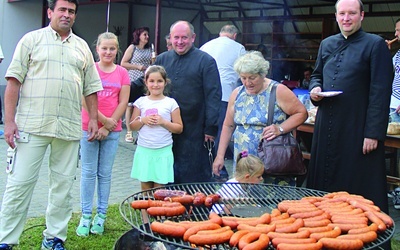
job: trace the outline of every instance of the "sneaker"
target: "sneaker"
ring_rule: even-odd
[[[0,250],[12,250],[12,246],[11,246],[7,244],[3,243],[1,244],[0,245]]]
[[[392,194],[393,197],[392,197],[394,205],[395,210],[396,209],[400,209],[400,187],[398,187],[394,189],[391,194]]]
[[[106,215],[104,214],[99,214],[101,213],[97,214],[96,214],[92,222],[92,226],[90,230],[91,233],[100,235],[103,234],[104,230],[104,224],[106,217]]]
[[[78,236],[87,237],[89,234],[90,229],[91,215],[85,215],[85,214],[81,217],[79,225],[76,230],[76,233]]]
[[[127,134],[125,136],[125,141],[129,143],[133,143],[134,141],[134,139],[132,135],[132,132],[127,132]]]
[[[64,246],[64,242],[60,239],[55,237],[56,238],[50,239],[46,239],[45,236],[42,242],[41,249],[41,250],[45,250],[49,249],[56,250],[65,250]]]

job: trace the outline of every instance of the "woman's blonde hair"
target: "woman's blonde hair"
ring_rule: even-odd
[[[238,74],[245,73],[254,74],[258,74],[264,77],[266,76],[268,72],[270,67],[270,63],[266,60],[264,58],[261,52],[257,51],[250,51],[237,59],[234,64],[234,69]]]
[[[263,163],[259,157],[252,155],[247,153],[247,151],[242,151],[244,152],[239,153],[237,157],[236,165],[236,169],[235,176],[236,180],[244,179],[247,174],[249,174],[251,178],[252,177],[261,172],[264,168],[264,167]]]

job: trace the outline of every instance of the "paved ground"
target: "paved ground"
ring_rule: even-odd
[[[124,199],[133,194],[140,191],[140,182],[131,178],[130,177],[133,156],[135,147],[133,143],[126,143],[124,140],[125,132],[121,132],[121,136],[118,151],[113,169],[112,180],[111,195],[109,200],[110,204],[121,203]],[[35,217],[43,215],[45,213],[47,202],[48,186],[47,177],[48,179],[47,157],[45,157],[38,182],[35,188],[30,208],[28,213],[28,217]],[[0,170],[0,202],[2,201],[7,175],[5,172],[6,156],[6,151],[8,147],[2,136],[0,140],[0,166],[4,166]],[[79,194],[80,190],[79,186],[80,182],[80,165],[77,172],[76,181],[73,187],[73,199],[74,211],[79,212],[80,210],[80,201]],[[3,125],[0,125],[0,130],[3,131]]]
[[[110,204],[120,204],[125,199],[136,192],[140,192],[140,182],[130,178],[130,174],[132,165],[132,161],[135,148],[134,144],[124,142],[125,131],[121,133],[119,146],[113,169],[111,193],[109,201]],[[28,213],[28,217],[35,217],[44,215],[47,203],[48,186],[47,179],[48,174],[47,167],[48,161],[45,159],[41,170],[39,179],[34,192],[30,208]],[[5,189],[5,185],[7,176],[5,172],[6,156],[6,151],[8,146],[3,139],[3,136],[0,136],[0,166],[2,166],[0,172],[0,204]],[[80,209],[79,189],[80,177],[80,169],[78,166],[76,181],[73,188],[74,211],[79,213]],[[395,234],[396,239],[400,240],[400,210],[394,210],[392,200],[389,201],[390,209],[390,214],[395,221],[396,221],[397,227]],[[3,131],[3,125],[0,125],[0,131]],[[228,172],[231,172],[231,168],[228,167]]]

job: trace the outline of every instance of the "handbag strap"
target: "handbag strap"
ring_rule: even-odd
[[[276,98],[276,92],[277,84],[275,84],[272,80],[271,82],[272,86],[269,98],[268,113],[268,119],[267,124],[268,126],[272,124],[273,122],[273,117],[275,104]]]

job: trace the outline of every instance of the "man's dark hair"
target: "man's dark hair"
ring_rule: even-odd
[[[149,28],[147,27],[143,27],[135,29],[132,35],[133,35],[133,37],[132,44],[134,45],[138,45],[140,41],[140,35],[145,31],[147,31],[149,34]],[[149,48],[150,44],[150,42],[149,42],[143,47],[145,48]]]
[[[48,4],[48,8],[52,10],[53,12],[55,7],[55,6],[58,0],[47,0]],[[78,12],[79,0],[65,0],[71,3],[74,3],[76,7],[75,10],[75,15]]]
[[[399,22],[400,22],[400,18],[398,18],[395,22],[395,24]]]
[[[312,73],[313,72],[313,68],[311,67],[306,67],[304,70],[304,72],[309,71]]]

